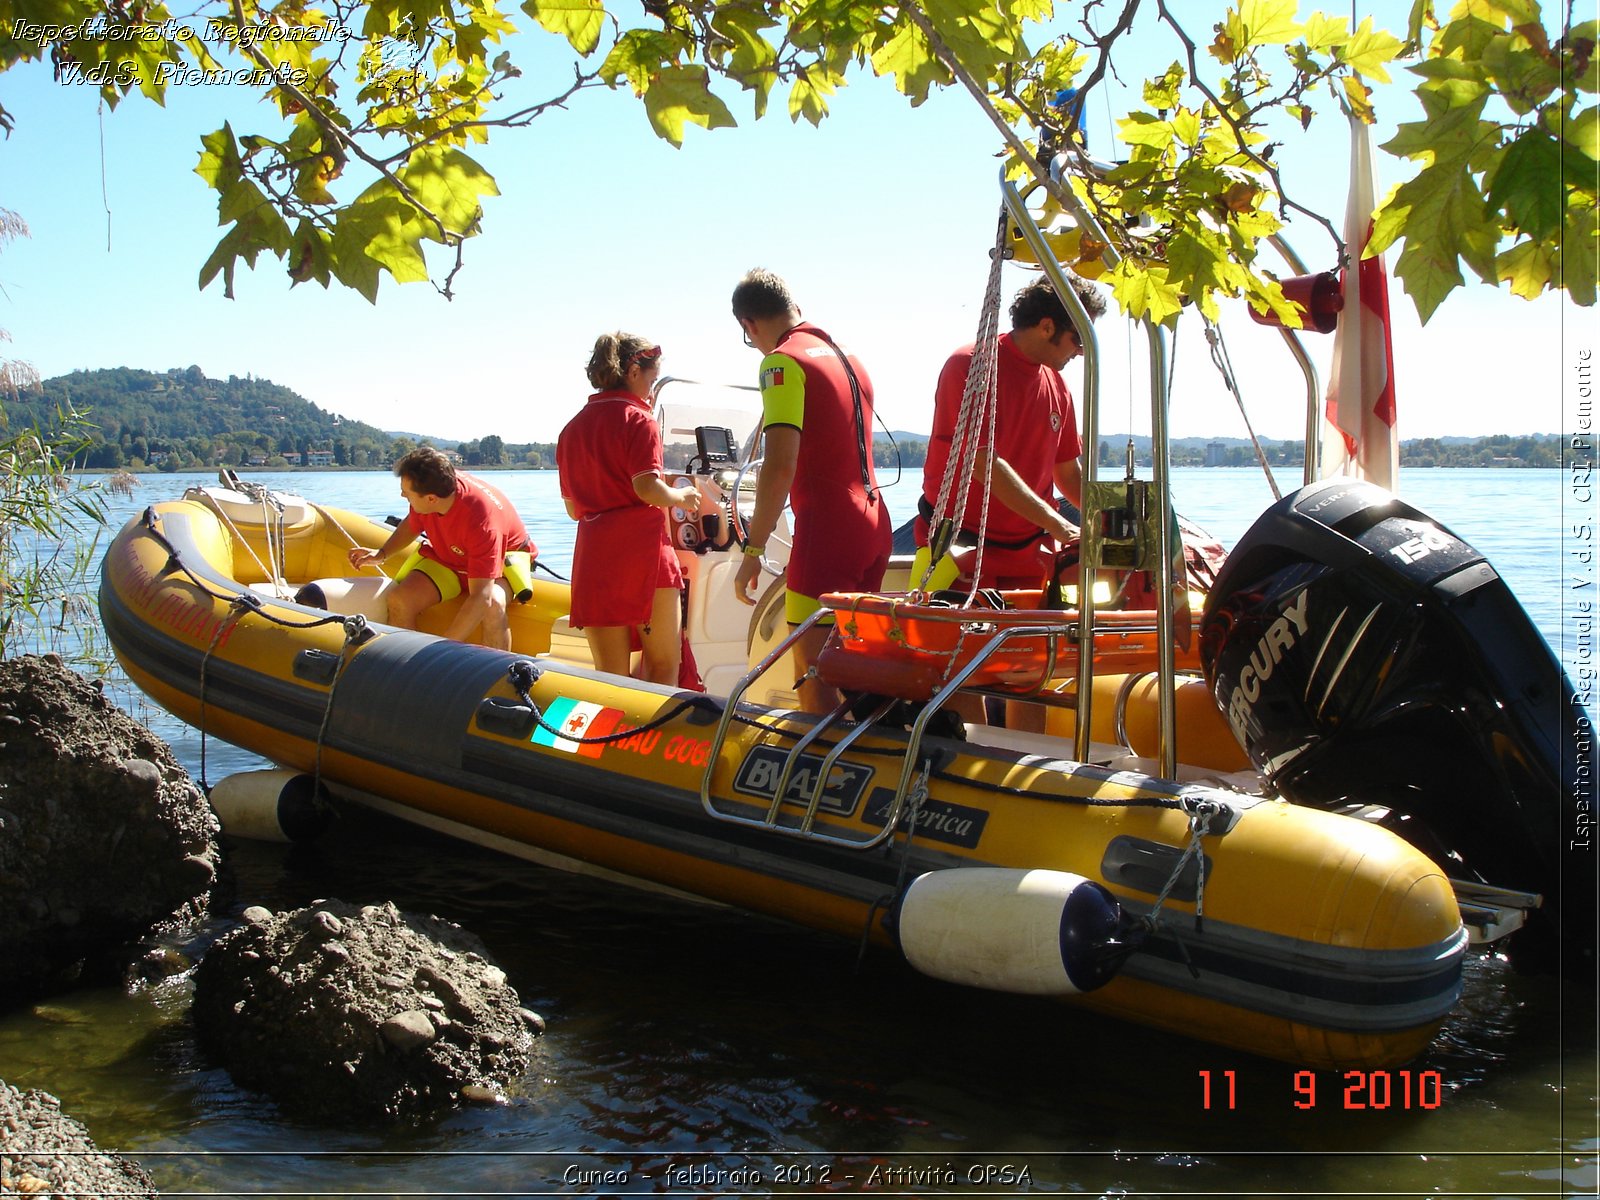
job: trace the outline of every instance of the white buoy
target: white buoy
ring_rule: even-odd
[[[211,789],[210,802],[227,835],[246,839],[280,842],[299,842],[313,840],[326,829],[332,818],[325,787],[317,796],[313,776],[280,768],[237,773],[218,781]]]
[[[315,580],[303,585],[295,595],[296,602],[340,615],[361,615],[372,621],[388,622],[387,591],[393,581],[384,576],[362,576],[349,578],[327,578]]]
[[[898,910],[897,935],[904,956],[918,971],[946,981],[1013,993],[1059,995],[1092,991],[1111,979],[1122,960],[1114,940],[1121,922],[1121,909],[1114,896],[1102,885],[1078,875],[1058,871],[993,868],[956,868],[923,874],[906,889]]]

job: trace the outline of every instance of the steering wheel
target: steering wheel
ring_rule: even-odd
[[[750,500],[750,512],[746,512],[742,499],[747,476],[750,480],[752,493],[764,459],[757,457],[742,463],[729,490],[727,504],[730,523],[738,543],[742,546],[748,543],[748,521],[754,507],[754,499]],[[782,537],[774,530],[771,540],[784,547],[792,549],[792,541]],[[767,557],[763,554],[761,561],[763,569],[770,574],[778,574],[782,569],[769,566]],[[790,506],[786,500],[782,512],[790,512]]]

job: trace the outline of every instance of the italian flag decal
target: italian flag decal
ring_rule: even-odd
[[[573,739],[600,737],[613,733],[625,714],[621,710],[588,702],[559,698],[551,703],[543,712],[544,725],[537,726],[531,740],[533,744],[544,746],[590,758],[600,758],[605,744],[584,743]],[[546,725],[566,736],[558,736],[546,729]]]

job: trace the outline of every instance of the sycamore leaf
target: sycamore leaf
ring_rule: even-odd
[[[380,271],[387,270],[399,283],[427,280],[428,274],[420,243],[430,231],[423,216],[397,192],[386,178],[372,185],[347,208],[338,212],[329,248],[333,274],[375,304]]]
[[[1592,160],[1600,161],[1600,106],[1592,105],[1572,119],[1563,123],[1562,132],[1564,140],[1577,148]]]
[[[732,43],[732,50],[728,60],[728,68],[738,77],[769,72],[777,60],[777,51],[764,35],[764,31],[776,24],[768,15],[766,8],[750,9],[725,4],[716,6],[712,18],[712,27]]]
[[[1187,147],[1194,147],[1200,140],[1201,129],[1200,114],[1194,110],[1180,107],[1171,117],[1171,130],[1178,142]]]
[[[297,197],[311,204],[335,204],[335,199],[327,189],[327,185],[341,173],[335,159],[329,155],[316,155],[304,161],[297,175],[294,190]]]
[[[1245,296],[1252,310],[1258,313],[1270,313],[1286,328],[1299,329],[1304,327],[1304,311],[1298,304],[1288,299],[1284,294],[1280,283],[1276,279],[1248,276],[1245,289]]]
[[[992,78],[1003,64],[1020,60],[1027,55],[1018,30],[1003,7],[983,0],[923,0],[924,12],[960,63],[980,79]]]
[[[521,8],[547,31],[565,37],[580,55],[587,56],[596,49],[603,27],[605,12],[601,0],[523,0]]]
[[[301,220],[294,233],[288,272],[293,286],[303,282],[314,281],[319,283],[326,289],[331,281],[330,236],[308,220]]]
[[[1298,39],[1303,29],[1295,20],[1297,8],[1296,0],[1242,0],[1236,10],[1230,10],[1222,25],[1222,35],[1232,42],[1236,54],[1245,54],[1253,47],[1288,43]]]
[[[932,85],[949,83],[951,75],[933,54],[921,31],[907,20],[897,28],[892,36],[874,50],[871,60],[875,74],[893,76],[896,88],[918,105],[925,101]]]
[[[1403,51],[1403,44],[1386,31],[1373,29],[1372,19],[1368,17],[1363,19],[1357,31],[1336,53],[1338,59],[1365,77],[1385,83],[1392,81],[1384,67]]]
[[[693,124],[708,129],[736,126],[736,122],[722,100],[710,91],[708,73],[705,67],[684,65],[664,68],[651,82],[643,97],[648,117],[657,134],[675,146],[681,146],[686,125]]]
[[[1306,22],[1302,36],[1307,48],[1314,53],[1326,53],[1351,40],[1346,18],[1331,18],[1320,12],[1314,12]]]
[[[1182,296],[1178,288],[1170,282],[1168,268],[1161,265],[1136,263],[1125,257],[1105,276],[1122,311],[1132,319],[1148,318],[1159,325],[1181,312]]]
[[[1559,259],[1561,284],[1575,303],[1581,306],[1588,307],[1595,305],[1597,288],[1596,269],[1598,254],[1597,236],[1600,236],[1600,216],[1593,207],[1569,213],[1563,231],[1563,251]]]
[[[1227,248],[1223,241],[1208,231],[1184,231],[1173,234],[1167,243],[1166,258],[1172,280],[1182,293],[1195,299],[1204,315],[1213,320],[1220,318],[1215,292],[1219,290],[1230,295],[1240,290],[1244,282],[1244,270],[1227,258]]]
[[[1397,233],[1405,236],[1405,247],[1395,264],[1395,272],[1415,302],[1424,324],[1449,292],[1463,283],[1458,264],[1464,259],[1478,271],[1494,279],[1494,249],[1499,230],[1486,201],[1463,162],[1426,167],[1415,178],[1400,185],[1380,209],[1367,252],[1375,254],[1392,242]]]
[[[1371,98],[1371,90],[1360,79],[1353,75],[1342,76],[1341,82],[1350,111],[1366,124],[1374,123],[1375,116]]]
[[[222,128],[200,138],[204,148],[194,172],[210,186],[220,192],[241,178],[241,163],[230,124],[226,123]]]
[[[218,224],[235,222],[263,208],[271,208],[266,196],[254,182],[241,179],[222,191],[218,206]]]
[[[1525,241],[1497,256],[1496,263],[1498,279],[1509,284],[1512,293],[1526,299],[1534,299],[1543,292],[1551,277],[1552,269],[1548,250],[1541,242]]]
[[[476,232],[482,212],[481,197],[499,195],[495,181],[477,162],[458,149],[432,147],[416,152],[399,177],[415,196],[419,204],[438,218],[449,232],[469,236]],[[433,240],[440,240],[435,229],[430,235]]]
[[[1464,161],[1482,145],[1493,144],[1499,133],[1499,126],[1480,120],[1486,96],[1481,96],[1464,104],[1452,107],[1448,98],[1439,92],[1419,92],[1427,117],[1423,122],[1400,123],[1396,135],[1381,147],[1389,153],[1418,160],[1426,163]]]
[[[1489,182],[1489,201],[1498,208],[1502,208],[1520,230],[1535,239],[1542,239],[1561,227],[1564,215],[1564,192],[1562,184],[1562,157],[1560,144],[1543,129],[1531,127],[1506,148]]]
[[[1159,151],[1170,147],[1175,136],[1171,122],[1161,120],[1150,113],[1135,112],[1118,122],[1118,132],[1122,141],[1130,146],[1147,145]]]
[[[681,44],[670,35],[664,33],[633,29],[625,32],[617,41],[599,69],[599,75],[607,84],[615,86],[618,80],[625,77],[637,95],[643,95],[657,72],[676,60],[682,48]]]
[[[809,75],[794,80],[791,85],[788,105],[791,120],[797,123],[802,116],[814,126],[818,126],[828,111],[826,96],[832,92],[832,86],[824,79],[819,83],[814,83]]]

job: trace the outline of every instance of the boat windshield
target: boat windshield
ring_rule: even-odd
[[[703,471],[720,463],[734,466],[748,458],[756,432],[760,429],[761,407],[759,390],[752,386],[709,384],[669,377],[658,383],[655,394],[664,452],[664,466],[667,471],[685,471],[693,462]]]

